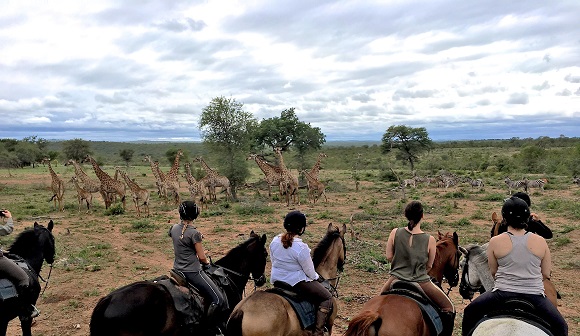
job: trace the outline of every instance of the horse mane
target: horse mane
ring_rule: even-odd
[[[488,260],[486,252],[486,248],[483,247],[475,244],[471,244],[469,245],[464,248],[468,251],[469,259],[470,261],[479,264],[485,264],[487,265]]]
[[[326,234],[323,238],[316,246],[313,250],[313,254],[312,258],[315,269],[324,259],[328,250],[333,243],[337,237],[342,239],[340,231],[334,230],[326,233]],[[344,254],[346,258],[346,245],[343,240],[343,244]],[[341,267],[339,264],[339,268]]]
[[[36,234],[34,228],[29,228],[19,234],[15,239],[9,248],[10,253],[17,254],[19,252],[29,250],[31,246],[37,245]]]
[[[236,246],[226,253],[223,257],[216,261],[216,264],[224,266],[223,263],[228,261],[231,262],[233,260],[237,261],[244,256],[248,246],[254,242],[260,239],[260,235],[251,235],[250,238]]]

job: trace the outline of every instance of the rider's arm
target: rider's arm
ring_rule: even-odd
[[[303,249],[298,255],[298,261],[303,270],[307,277],[313,280],[318,280],[319,276],[315,270],[310,254],[308,249]]]
[[[398,228],[396,228],[392,230],[388,238],[386,249],[386,257],[389,262],[391,262],[394,256],[394,240],[397,229]]]
[[[6,219],[6,224],[0,226],[0,236],[3,236],[8,235],[13,232],[14,227],[13,226],[13,220],[11,215],[9,211],[8,210],[4,210],[4,214]]]
[[[426,266],[426,270],[428,273],[431,269],[433,265],[436,253],[436,241],[434,237],[430,235],[428,246],[428,261]]]
[[[544,256],[541,261],[541,270],[543,278],[544,279],[550,279],[551,273],[551,256],[549,248],[547,244],[544,239],[543,245],[544,243],[545,247],[545,252]]]
[[[490,240],[486,253],[487,253],[488,263],[489,268],[492,276],[495,280],[495,276],[498,269],[498,263],[494,251],[497,244],[497,239],[498,241],[499,237],[498,235]]]
[[[201,242],[198,242],[194,244],[194,245],[197,256],[199,260],[202,264],[209,264],[209,262],[205,254],[205,252]]]

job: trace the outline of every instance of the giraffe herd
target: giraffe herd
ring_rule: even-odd
[[[114,177],[105,172],[93,157],[88,155],[80,162],[70,159],[63,166],[74,166],[74,175],[67,181],[73,185],[77,195],[79,213],[85,203],[87,214],[93,207],[93,194],[100,193],[106,210],[118,199],[122,204],[126,209],[127,186],[133,200],[138,218],[143,214],[149,217],[149,205],[151,200],[150,191],[146,188],[137,184],[121,167],[115,167]],[[197,179],[192,175],[190,161],[184,164],[185,172],[182,176],[186,180],[190,198],[197,202],[203,209],[208,203],[217,202],[216,188],[221,188],[221,193],[225,194],[226,201],[233,200],[231,183],[228,178],[209,166],[203,157],[195,157],[192,162],[199,163],[201,168],[205,173],[204,177]],[[281,148],[275,148],[274,153],[278,160],[278,165],[266,161],[263,156],[256,154],[250,154],[246,160],[254,160],[263,173],[268,187],[268,196],[272,197],[271,186],[278,186],[280,199],[290,206],[290,200],[295,204],[300,204],[298,193],[300,188],[298,178],[285,166]],[[150,155],[145,155],[143,161],[148,162],[155,180],[156,192],[167,206],[170,201],[174,206],[181,202],[179,179],[180,160],[183,156],[183,150],[178,150],[169,172],[163,172],[159,167],[159,161],[153,160]],[[307,179],[308,200],[316,203],[319,198],[323,196],[327,202],[324,184],[319,181],[319,173],[322,159],[328,156],[324,153],[320,153],[316,162],[310,170],[306,170],[299,172]],[[47,164],[51,179],[50,187],[52,194],[50,201],[54,201],[54,210],[64,211],[65,180],[53,170],[50,158],[45,158],[42,163]],[[82,167],[82,163],[90,163],[96,178],[91,178]]]

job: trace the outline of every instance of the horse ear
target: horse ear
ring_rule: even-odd
[[[34,227],[40,226],[39,225],[35,220],[34,225]]]
[[[456,232],[453,232],[453,240],[456,246],[459,246],[459,240],[458,236]]]
[[[250,236],[251,237],[252,237],[256,236],[255,232],[252,230],[251,229]]]
[[[261,244],[265,245],[266,241],[267,237],[266,239],[266,234],[263,234],[260,240]]]
[[[328,227],[327,228],[327,232],[331,232],[334,231],[334,227],[332,223],[329,223]]]
[[[443,236],[441,232],[439,230],[437,231],[438,235],[438,240],[441,240]]]
[[[346,234],[347,228],[346,223],[343,223],[342,230],[340,232],[340,236],[344,238],[345,232]]]
[[[54,226],[54,224],[52,220],[50,220],[47,226],[47,228],[51,233]]]

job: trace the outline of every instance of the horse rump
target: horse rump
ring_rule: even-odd
[[[242,324],[244,312],[240,309],[241,310],[234,310],[230,316],[227,322],[226,328],[228,336],[242,336]]]
[[[92,313],[90,323],[90,336],[106,336],[154,335],[165,336],[174,335],[179,328],[176,311],[170,293],[162,286],[152,282],[140,281],[117,289],[99,300]]]
[[[363,336],[376,335],[382,321],[378,312],[376,311],[368,311],[363,311],[353,318],[350,322],[344,336]]]

